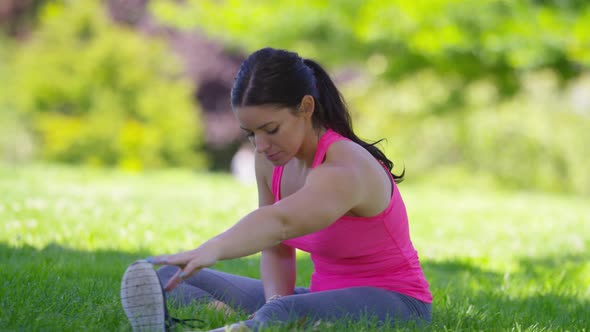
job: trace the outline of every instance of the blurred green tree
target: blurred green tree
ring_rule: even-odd
[[[266,46],[296,50],[301,56],[315,58],[332,70],[353,110],[357,131],[363,136],[389,139],[385,150],[400,166],[402,160],[411,177],[421,174],[428,178],[439,169],[444,179],[452,168],[491,177],[510,187],[590,193],[590,157],[583,142],[590,142],[590,119],[588,71],[590,62],[590,2],[583,0],[395,0],[287,1],[189,0],[183,1],[151,0],[151,12],[160,20],[177,27],[199,28],[210,36],[222,40],[228,48],[250,52]],[[574,103],[574,94],[582,101]]]
[[[205,159],[199,150],[202,140],[202,130],[199,119],[199,112],[192,103],[192,83],[182,77],[179,62],[168,53],[163,43],[110,23],[100,1],[48,2],[41,12],[38,27],[27,42],[14,47],[6,58],[11,68],[0,79],[2,88],[4,111],[15,111],[33,133],[39,153],[43,159],[65,162],[101,165],[114,165],[129,169],[138,169],[163,166],[205,167]]]
[[[418,0],[414,1],[394,0],[289,1],[285,0],[271,1],[257,0],[245,2],[241,1],[188,0],[181,4],[166,0],[152,1],[152,10],[161,20],[177,26],[203,28],[209,35],[221,38],[232,45],[251,51],[268,45],[295,50],[333,66],[344,63],[367,62],[385,79],[394,80],[427,68],[442,74],[457,77],[468,82],[482,78],[493,78],[500,88],[501,94],[513,94],[519,86],[517,71],[553,67],[562,79],[567,79],[580,73],[583,66],[590,67],[590,2],[581,0],[485,0],[481,1],[461,0]]]

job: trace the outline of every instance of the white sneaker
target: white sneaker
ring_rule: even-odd
[[[144,260],[138,260],[128,267],[123,276],[121,284],[121,303],[134,332],[161,331],[167,331],[168,326],[168,317],[166,305],[166,300],[162,286],[153,265]]]

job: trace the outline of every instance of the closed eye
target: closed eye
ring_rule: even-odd
[[[251,138],[255,136],[254,132],[249,131],[242,128],[244,130],[246,137]],[[267,134],[272,135],[277,133],[279,129],[279,126],[276,127],[276,128],[267,131]]]

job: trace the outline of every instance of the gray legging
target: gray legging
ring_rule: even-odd
[[[266,303],[261,280],[226,273],[209,269],[204,269],[188,278],[166,296],[178,305],[187,305],[197,301],[210,302],[216,300],[220,301],[236,309],[240,309],[251,313],[256,312],[253,319],[243,322],[248,326],[256,329],[269,323],[284,322],[303,319],[307,322],[336,320],[344,317],[354,320],[358,320],[364,317],[375,317],[380,321],[389,320],[394,323],[413,321],[420,323],[431,322],[431,304],[423,302],[412,297],[395,292],[372,287],[358,287],[318,292],[311,292],[306,288],[296,287],[292,296],[288,296]],[[178,271],[178,267],[172,266],[163,266],[157,272],[161,282],[165,285],[172,276]]]

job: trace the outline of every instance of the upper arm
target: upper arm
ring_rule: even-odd
[[[255,172],[257,185],[258,195],[258,199],[259,207],[270,205],[274,204],[274,196],[272,192],[272,179],[273,165],[260,154],[256,152],[255,159]]]
[[[295,279],[295,249],[281,243],[277,245],[263,250],[261,255],[260,266],[261,276],[267,297],[268,296],[281,293],[288,294],[288,290],[282,290],[283,286],[290,290],[294,287]],[[272,192],[272,183],[273,165],[268,162],[262,155],[257,153],[255,159],[255,166],[259,203],[259,207],[273,205],[275,198]],[[285,272],[289,274],[286,276],[280,272]],[[285,280],[289,282],[284,284]]]
[[[365,191],[362,181],[361,169],[354,164],[342,162],[327,162],[310,172],[303,187],[291,196],[285,198],[273,205],[279,218],[283,221],[285,228],[284,238],[291,238],[311,233],[325,228],[359,204],[362,200]]]

